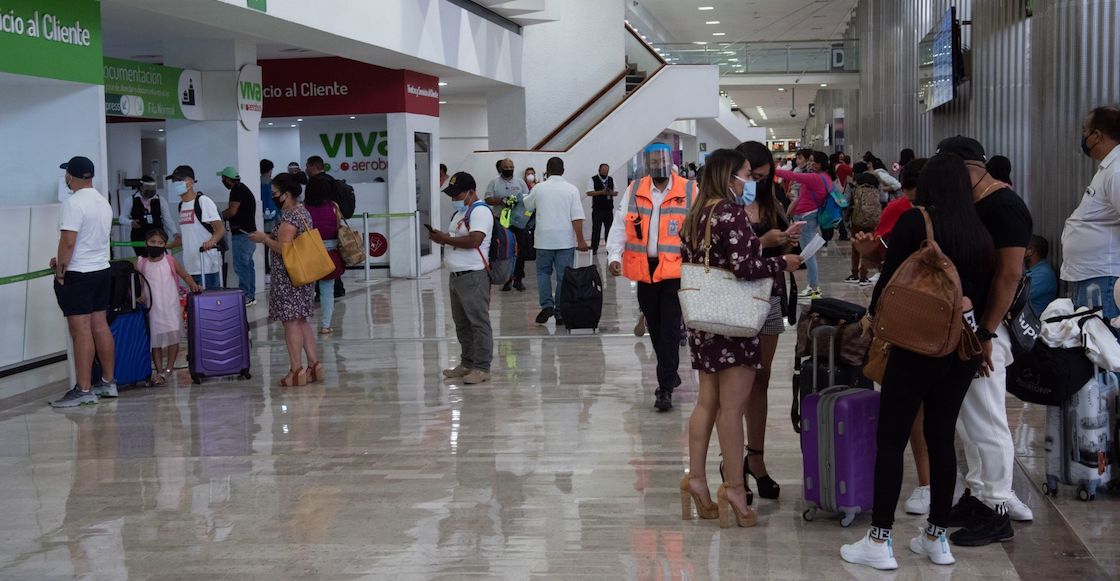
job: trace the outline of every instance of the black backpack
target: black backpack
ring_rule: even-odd
[[[196,221],[198,221],[206,231],[213,235],[214,229],[209,223],[202,220],[202,213],[200,203],[200,199],[204,195],[197,192],[193,208]],[[229,246],[224,236],[219,241],[217,247],[216,247],[220,253],[225,253],[229,251]],[[179,211],[182,212],[182,201],[179,204]]]
[[[356,206],[356,198],[354,188],[343,179],[337,179],[331,176],[332,193],[334,197],[334,201],[338,204],[342,216],[346,219],[352,218],[355,212]]]

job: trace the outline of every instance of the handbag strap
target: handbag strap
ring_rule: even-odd
[[[705,235],[703,240],[702,247],[704,254],[704,259],[705,273],[710,272],[710,257],[711,243],[712,223],[714,216],[714,211],[718,205],[718,201],[711,204],[711,210],[708,215],[705,227]]]
[[[931,220],[927,210],[924,206],[916,208],[921,212],[924,220],[927,241],[932,242],[936,242],[933,228]]]

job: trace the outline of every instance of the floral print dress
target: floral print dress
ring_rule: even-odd
[[[784,271],[787,262],[781,257],[763,257],[760,240],[754,232],[745,209],[740,205],[729,200],[719,201],[711,213],[712,235],[710,257],[710,266],[730,270],[739,278],[751,280],[774,277]],[[712,333],[689,329],[689,341],[693,368],[703,372],[713,373],[739,366],[760,367],[761,361],[760,345],[757,337],[748,338],[728,337]],[[699,240],[690,240],[688,232],[682,233],[682,255],[685,263],[704,264],[704,253],[701,247],[706,226],[702,225],[698,230]]]
[[[282,322],[310,318],[313,314],[314,289],[316,285],[312,284],[297,287],[293,285],[284,265],[280,252],[269,252],[270,268],[269,309],[269,320]],[[297,237],[305,232],[312,223],[311,216],[302,204],[290,210],[282,211],[271,234],[272,239],[277,239],[280,226],[285,223],[294,225],[297,229]]]

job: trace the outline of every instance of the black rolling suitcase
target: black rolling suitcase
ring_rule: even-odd
[[[597,266],[593,264],[586,267],[567,267],[561,289],[559,310],[563,318],[565,327],[569,330],[597,330],[601,318],[603,302],[603,285],[602,278]]]

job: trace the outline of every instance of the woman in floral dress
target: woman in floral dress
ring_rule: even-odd
[[[305,385],[308,381],[322,381],[324,374],[323,367],[318,357],[315,334],[310,322],[313,313],[314,285],[294,286],[283,263],[282,252],[284,247],[311,227],[312,221],[307,209],[298,201],[302,187],[291,174],[281,174],[272,180],[272,198],[280,212],[276,226],[270,234],[258,231],[250,235],[254,242],[263,243],[270,251],[269,320],[282,322],[290,361],[290,371],[280,382],[280,386],[284,387]],[[306,369],[301,365],[305,352],[308,364]]]
[[[718,511],[721,527],[729,526],[732,511],[738,526],[749,527],[757,523],[757,516],[747,503],[743,470],[743,459],[739,452],[744,446],[743,414],[756,371],[761,363],[761,351],[758,337],[730,337],[689,329],[689,339],[693,368],[699,370],[699,398],[689,421],[689,473],[681,483],[682,502],[690,499],[700,507],[701,514],[712,514],[710,494],[706,479],[706,466],[708,445],[713,427],[717,430],[721,450],[734,451],[725,455],[725,482],[718,491]],[[802,263],[797,255],[763,258],[760,239],[754,233],[742,201],[746,184],[751,181],[751,168],[744,155],[736,150],[723,149],[711,153],[704,168],[700,190],[682,230],[682,256],[685,263],[703,264],[705,259],[703,248],[706,226],[711,222],[710,266],[731,271],[740,279],[759,279],[772,278],[783,271],[795,271]]]

